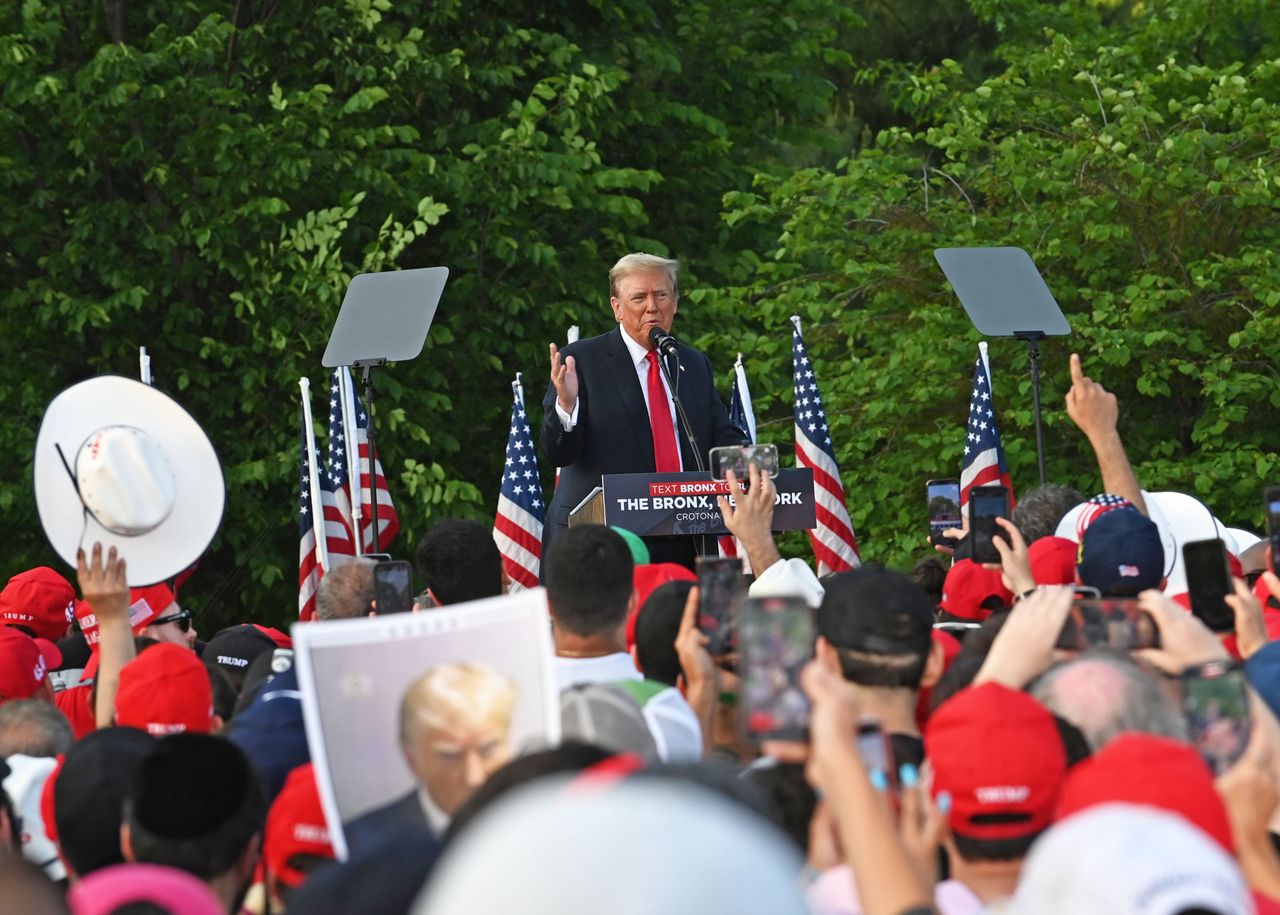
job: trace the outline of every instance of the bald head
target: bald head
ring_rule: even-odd
[[[1127,658],[1099,652],[1084,654],[1071,661],[1053,667],[1033,684],[1031,694],[1053,713],[1070,722],[1084,734],[1093,752],[1099,750],[1121,733],[1130,732],[1148,733],[1185,741],[1187,737],[1185,721],[1171,698],[1164,693],[1159,682]]]

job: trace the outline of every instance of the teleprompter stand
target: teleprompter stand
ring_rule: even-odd
[[[380,521],[378,514],[377,485],[373,478],[377,460],[376,436],[373,405],[374,396],[373,369],[391,362],[410,361],[420,355],[449,274],[448,268],[442,266],[356,275],[348,287],[322,360],[323,366],[331,368],[345,366],[363,369],[364,405],[368,419],[367,430],[374,551],[379,549]],[[355,504],[361,502],[357,482]],[[358,545],[362,538],[359,530],[355,534]],[[359,479],[359,463],[354,468]]]
[[[1041,485],[1046,482],[1041,400],[1040,341],[1050,336],[1070,335],[1071,329],[1060,308],[1028,253],[1019,247],[935,248],[934,255],[973,324],[980,334],[989,337],[1012,337],[1027,342],[1033,399],[1039,478]]]

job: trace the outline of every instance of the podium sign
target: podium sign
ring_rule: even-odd
[[[712,480],[708,472],[607,474],[602,477],[603,492],[601,496],[606,523],[618,526],[642,536],[727,534],[716,498],[729,493],[729,484]],[[774,479],[778,494],[772,524],[774,531],[813,529],[816,525],[813,473],[810,468],[781,470]]]

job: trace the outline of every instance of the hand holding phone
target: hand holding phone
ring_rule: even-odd
[[[748,467],[755,466],[763,473],[772,478],[776,477],[779,471],[779,460],[776,444],[764,444],[723,446],[710,449],[709,458],[712,478],[717,481],[726,481],[726,471],[731,470],[739,481],[745,481],[749,478]]]
[[[964,527],[960,505],[960,485],[957,479],[934,479],[926,482],[926,493],[929,522],[930,540],[933,545],[955,545],[942,534],[947,529]]]
[[[1010,513],[1008,490],[1002,486],[984,486],[971,489],[969,497],[969,536],[971,543],[971,559],[977,563],[1000,563],[1001,557],[994,544],[994,538],[999,537],[1008,541],[1002,530],[996,523],[996,518],[1008,518]]]
[[[1119,651],[1131,651],[1160,647],[1159,631],[1152,617],[1140,608],[1136,599],[1102,598],[1075,599],[1055,647],[1065,650],[1083,651],[1092,648],[1103,648]]]

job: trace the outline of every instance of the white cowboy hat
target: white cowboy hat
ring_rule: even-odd
[[[50,544],[63,560],[75,567],[77,550],[101,541],[104,551],[113,545],[126,560],[129,587],[144,586],[169,579],[192,564],[205,551],[219,527],[225,503],[224,477],[214,448],[199,424],[173,399],[153,387],[122,376],[101,376],[74,385],[58,394],[47,407],[37,437],[33,467],[37,508]]]

